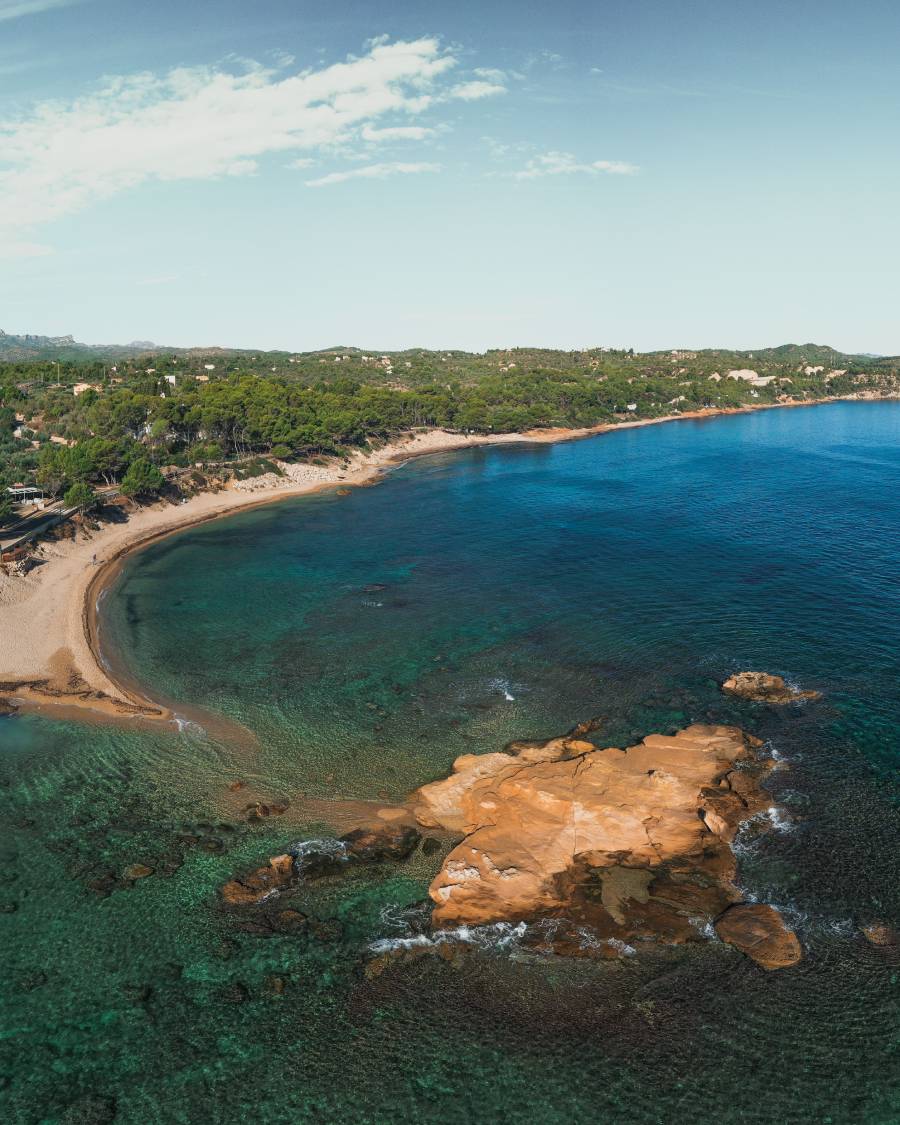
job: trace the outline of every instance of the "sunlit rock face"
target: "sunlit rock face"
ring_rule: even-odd
[[[746,671],[736,674],[725,681],[722,686],[723,691],[749,700],[779,705],[806,700],[815,700],[821,698],[821,693],[814,691],[805,691],[789,686],[782,677],[761,672]]]
[[[785,968],[796,964],[802,957],[801,946],[795,934],[786,927],[779,913],[771,905],[751,903],[740,903],[728,909],[716,923],[716,932],[721,939],[733,945],[768,970]]]
[[[760,742],[734,727],[694,725],[672,736],[652,735],[629,749],[600,749],[578,737],[511,745],[506,752],[457,758],[451,777],[420,788],[414,795],[414,813],[422,826],[465,834],[465,838],[450,852],[430,888],[434,926],[474,925],[500,921],[566,919],[565,933],[586,925],[602,940],[621,942],[702,940],[717,917],[742,898],[733,883],[735,860],[729,845],[741,823],[770,804],[758,784],[772,764],[759,755]]]

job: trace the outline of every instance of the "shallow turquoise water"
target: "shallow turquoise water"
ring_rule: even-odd
[[[228,716],[252,731],[259,743],[219,741],[194,728],[170,735],[23,718],[0,723],[2,1018],[0,1092],[10,1120],[222,1121],[695,1121],[891,1122],[900,1119],[899,959],[862,941],[857,927],[877,917],[900,924],[900,827],[897,776],[900,705],[900,403],[876,403],[785,410],[631,430],[572,444],[473,451],[411,462],[373,489],[287,501],[167,539],[134,558],[102,607],[104,641],[138,678],[169,699]],[[786,763],[771,785],[782,812],[777,828],[741,843],[742,881],[748,893],[781,906],[796,924],[809,952],[800,968],[769,975],[720,944],[612,963],[526,959],[499,949],[455,965],[429,957],[368,980],[360,970],[367,942],[404,933],[398,910],[419,903],[440,855],[326,884],[292,904],[323,923],[315,934],[249,933],[218,908],[216,889],[228,876],[322,826],[274,818],[248,823],[230,780],[265,798],[392,798],[446,772],[457,754],[498,749],[510,738],[550,736],[596,714],[607,718],[601,741],[620,744],[695,720],[735,721],[769,741]],[[725,700],[717,682],[740,668],[762,668],[826,693],[822,704],[778,710]],[[140,860],[158,871],[130,888],[116,883],[125,866]]]

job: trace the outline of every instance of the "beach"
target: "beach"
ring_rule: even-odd
[[[132,507],[126,523],[103,523],[96,532],[80,527],[73,538],[41,542],[36,553],[40,564],[23,577],[0,574],[0,634],[5,639],[0,658],[0,695],[10,697],[26,709],[85,710],[107,717],[172,720],[172,712],[119,681],[99,657],[95,617],[97,600],[125,557],[133,551],[168,534],[251,507],[323,490],[371,484],[386,467],[410,457],[476,445],[528,440],[525,435],[513,434],[484,438],[432,431],[388,444],[372,454],[353,453],[346,462],[336,460],[326,465],[285,465],[282,478],[272,474],[233,483],[222,491],[202,493],[181,503],[162,501]]]
[[[898,551],[900,405],[838,402],[813,410],[766,410],[543,445],[522,442],[390,465],[341,496],[341,465],[296,466],[291,484],[253,479],[240,503],[269,502],[301,485],[336,490],[218,520],[92,568],[91,552],[129,526],[112,524],[86,544],[94,580],[79,596],[100,604],[101,650],[117,681],[177,710],[183,729],[125,714],[108,719],[84,703],[0,720],[0,808],[6,833],[0,921],[4,929],[5,1118],[62,1120],[77,1091],[115,1100],[118,1122],[202,1119],[214,1100],[223,1119],[459,1120],[682,1122],[698,1105],[727,1119],[781,1120],[798,1103],[811,1119],[893,1121],[896,945],[875,945],[862,931],[898,925],[894,739],[900,618],[891,563]],[[537,793],[558,793],[564,825],[573,790],[549,760],[520,775],[509,754],[540,756],[548,738],[584,738],[603,753],[660,736],[655,755],[692,724],[745,730],[778,765],[766,775],[764,804],[736,837],[739,894],[778,911],[804,949],[799,964],[770,973],[725,942],[685,897],[697,884],[665,886],[687,941],[630,940],[575,911],[612,904],[627,919],[662,918],[605,868],[585,868],[560,914],[576,923],[569,942],[554,923],[434,924],[429,889],[456,848],[484,843],[421,824],[423,840],[409,858],[350,864],[281,888],[258,905],[229,903],[222,892],[288,853],[314,857],[357,828],[391,824],[416,793],[460,775],[455,764],[504,768],[471,798],[528,800],[506,823],[503,858],[485,847],[497,871],[521,871],[553,836]],[[722,692],[724,681],[747,669],[767,670],[823,697],[779,707]],[[668,817],[679,773],[651,762],[633,778]],[[577,793],[579,823],[600,804],[624,815],[635,805],[613,794],[588,807]],[[228,738],[196,709],[250,733]],[[685,830],[704,833],[705,817],[685,815]],[[597,1050],[566,1052],[573,1033]],[[489,808],[483,830],[504,828]]]
[[[622,429],[773,407],[767,404],[728,410],[709,410],[574,429],[557,428],[493,435],[464,435],[443,430],[426,431],[388,443],[373,453],[354,452],[344,461],[334,459],[325,464],[285,464],[282,477],[271,474],[236,482],[217,492],[205,492],[176,504],[165,500],[133,507],[125,523],[103,523],[98,531],[78,528],[74,538],[41,542],[37,553],[40,564],[23,577],[0,574],[0,635],[5,639],[0,654],[0,693],[25,709],[64,711],[122,720],[174,721],[170,707],[148,698],[138,686],[125,683],[102,659],[97,633],[96,608],[105,586],[114,578],[124,558],[142,546],[180,530],[262,504],[324,490],[369,485],[392,466],[412,458],[485,445],[568,441]]]

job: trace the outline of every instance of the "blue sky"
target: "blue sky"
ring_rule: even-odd
[[[9,332],[70,333],[90,342],[131,341],[303,349],[346,343],[373,348],[510,346],[750,347],[811,339],[849,350],[900,353],[895,260],[900,249],[897,51],[900,7],[880,0],[758,0],[622,0],[369,2],[106,0],[0,0],[0,326]]]

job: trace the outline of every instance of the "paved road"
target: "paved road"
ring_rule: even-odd
[[[29,540],[68,518],[78,511],[78,507],[66,507],[63,501],[59,500],[45,506],[43,510],[37,511],[21,519],[0,532],[0,550],[5,551]],[[119,495],[117,487],[97,489],[97,495],[105,499],[112,499]]]

